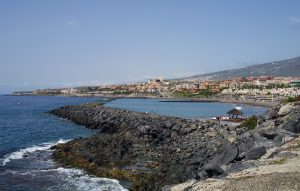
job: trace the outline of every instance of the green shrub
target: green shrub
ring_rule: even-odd
[[[190,92],[186,91],[174,91],[173,94],[174,97],[185,98],[203,98],[211,96],[212,95],[216,93],[209,91],[211,90],[202,90],[200,91],[199,91],[195,93]]]
[[[257,118],[256,116],[252,116],[250,117],[240,124],[241,127],[247,127],[249,129],[254,129],[257,125]]]
[[[134,92],[127,90],[122,90],[120,91],[114,91],[113,94],[118,95],[128,95]]]
[[[295,96],[297,97],[288,97],[285,101],[285,102],[289,102],[287,103],[292,102],[300,101],[300,96]]]

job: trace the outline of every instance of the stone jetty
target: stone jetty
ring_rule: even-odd
[[[300,120],[299,105],[295,103],[277,107],[270,110],[258,119],[258,127],[252,129],[246,126],[232,127],[221,125],[211,120],[201,121],[154,114],[115,109],[99,105],[90,104],[71,106],[66,106],[50,111],[49,113],[87,127],[88,128],[99,129],[99,133],[87,138],[76,139],[64,144],[60,144],[54,147],[54,152],[53,156],[56,161],[68,166],[83,168],[93,175],[129,181],[129,190],[161,190],[164,186],[183,182],[190,179],[203,180],[209,177],[222,176],[226,175],[229,164],[236,163],[247,160],[254,160],[266,153],[266,149],[283,143],[286,138],[293,136],[300,131]]]

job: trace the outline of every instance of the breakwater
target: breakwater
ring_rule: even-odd
[[[165,116],[149,113],[136,112],[119,109],[108,108],[103,106],[86,104],[88,105],[66,106],[50,111],[50,113],[60,117],[68,119],[78,124],[84,125],[89,128],[96,128],[101,130],[101,132],[88,138],[77,139],[54,147],[54,157],[56,161],[64,164],[83,168],[89,172],[99,176],[128,180],[131,184],[129,186],[131,190],[156,190],[161,188],[166,185],[173,184],[185,181],[189,179],[203,179],[214,176],[219,176],[225,173],[227,169],[224,167],[230,163],[235,163],[239,161],[257,159],[266,152],[266,148],[277,145],[282,143],[283,136],[278,132],[272,131],[268,124],[272,122],[282,130],[286,130],[293,133],[294,129],[287,128],[288,122],[276,123],[282,120],[282,115],[277,115],[280,108],[276,108],[266,113],[259,121],[261,128],[250,129],[247,127],[235,127],[223,126],[212,120],[202,121]],[[292,106],[290,111],[285,115],[295,114],[299,106]],[[287,126],[280,126],[280,124],[287,124]]]

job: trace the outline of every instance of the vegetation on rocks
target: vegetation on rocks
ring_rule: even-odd
[[[173,94],[174,97],[185,98],[203,98],[211,96],[215,94],[216,93],[214,93],[209,90],[203,90],[199,91],[195,93],[184,91],[174,91]]]
[[[133,93],[133,91],[125,90],[127,91],[114,91],[113,94],[118,95],[128,95]]]
[[[245,127],[249,129],[253,129],[256,128],[257,124],[257,118],[256,116],[252,116],[250,117],[240,124],[241,127]]]
[[[296,102],[300,101],[300,96],[295,96],[297,97],[288,97],[284,102],[288,103],[292,102]]]

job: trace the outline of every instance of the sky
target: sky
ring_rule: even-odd
[[[174,78],[223,70],[243,67],[249,65],[292,58],[300,55],[300,0],[294,0],[156,0],[43,0],[0,0],[0,93],[8,93],[19,90],[31,90],[39,88],[72,87],[76,86],[134,82],[142,81],[151,78]]]

